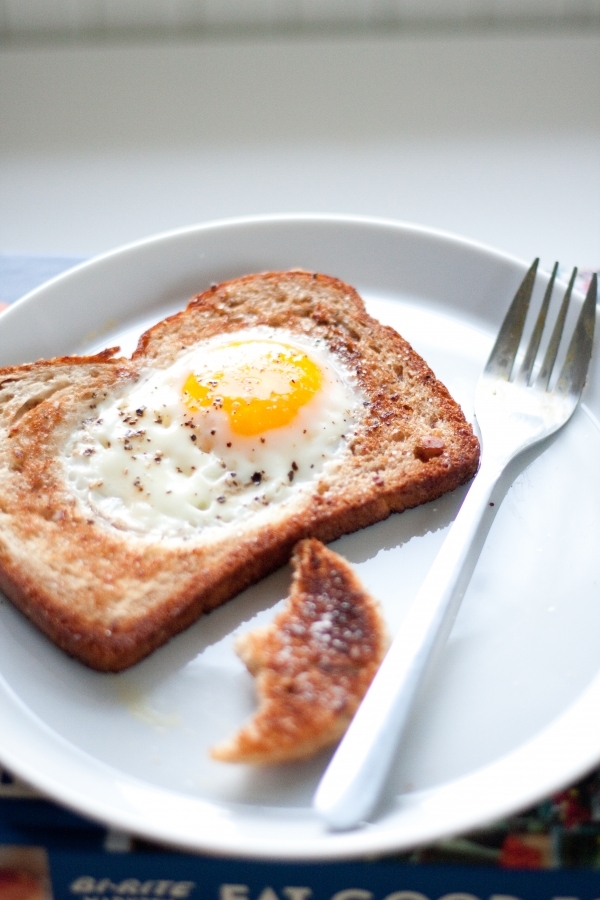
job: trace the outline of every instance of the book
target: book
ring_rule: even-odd
[[[28,786],[0,768],[0,900],[189,900],[437,900],[595,900],[600,894],[600,772],[593,772],[588,778],[527,811],[467,835],[443,841],[410,852],[373,859],[327,862],[286,862],[214,857],[177,850],[148,842],[88,820],[40,796]]]

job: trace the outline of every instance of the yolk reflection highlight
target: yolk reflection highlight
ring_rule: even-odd
[[[201,373],[191,373],[183,386],[187,405],[195,411],[211,407],[222,410],[227,414],[232,432],[245,436],[252,436],[274,429],[283,427],[293,421],[299,410],[321,389],[323,377],[320,367],[299,348],[267,339],[234,342],[215,348],[210,353],[210,364]]]

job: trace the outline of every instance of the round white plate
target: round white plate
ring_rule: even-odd
[[[188,848],[249,857],[334,859],[402,849],[485,823],[528,804],[577,777],[600,760],[599,543],[600,532],[600,403],[597,362],[590,376],[583,407],[545,451],[522,464],[498,512],[445,653],[419,703],[398,756],[384,804],[370,824],[353,831],[329,834],[310,810],[311,797],[329,754],[306,763],[261,769],[223,765],[209,759],[208,747],[237,729],[254,708],[253,682],[233,652],[233,635],[269,620],[289,588],[289,570],[281,570],[201,621],[134,668],[117,676],[96,674],[63,655],[4,600],[0,599],[0,760],[53,798],[90,816],[135,833]],[[356,286],[374,315],[397,328],[428,361],[471,417],[474,385],[503,314],[527,264],[452,236],[391,222],[343,217],[288,216],[216,223],[162,235],[110,253],[57,278],[15,305],[0,320],[0,365],[88,350],[120,342],[130,350],[134,334],[212,283],[254,271],[300,267],[336,275]],[[381,600],[392,632],[397,629],[463,497],[465,489],[336,542],[334,548],[352,562],[369,590]]]

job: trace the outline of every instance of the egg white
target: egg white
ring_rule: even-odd
[[[276,509],[297,499],[345,455],[365,400],[355,378],[321,340],[276,329],[256,328],[214,337],[181,354],[169,368],[149,371],[125,392],[98,405],[94,417],[82,423],[61,456],[66,477],[79,501],[110,525],[153,539],[207,537],[206,529],[219,530],[255,517],[265,519]],[[298,348],[318,365],[322,374],[322,388],[300,409],[291,423],[250,437],[233,433],[223,413],[207,443],[205,431],[212,421],[194,414],[184,399],[183,386],[190,371],[198,370],[213,348],[236,341],[272,339]]]

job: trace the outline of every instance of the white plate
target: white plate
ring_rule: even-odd
[[[204,619],[130,671],[114,677],[91,672],[58,651],[5,600],[0,600],[0,757],[7,766],[56,799],[88,815],[141,835],[190,848],[249,857],[333,859],[400,849],[477,826],[530,803],[579,776],[600,759],[600,605],[598,601],[600,514],[600,402],[596,364],[581,408],[570,425],[520,472],[498,513],[444,656],[419,704],[399,754],[384,808],[368,827],[345,833],[327,833],[310,809],[310,799],[328,754],[308,763],[260,770],[212,762],[207,748],[236,729],[253,710],[253,684],[232,651],[232,635],[269,619],[288,589],[289,571],[280,571]],[[5,313],[0,322],[1,364],[111,345],[175,308],[211,283],[253,271],[299,266],[336,275],[357,286],[373,312],[412,341],[471,416],[472,390],[500,320],[526,265],[478,245],[443,234],[396,223],[353,218],[293,216],[217,223],[160,236],[110,253],[51,281]],[[392,631],[397,628],[465,493],[461,491],[338,541],[334,547],[353,563],[367,587],[382,601]]]

